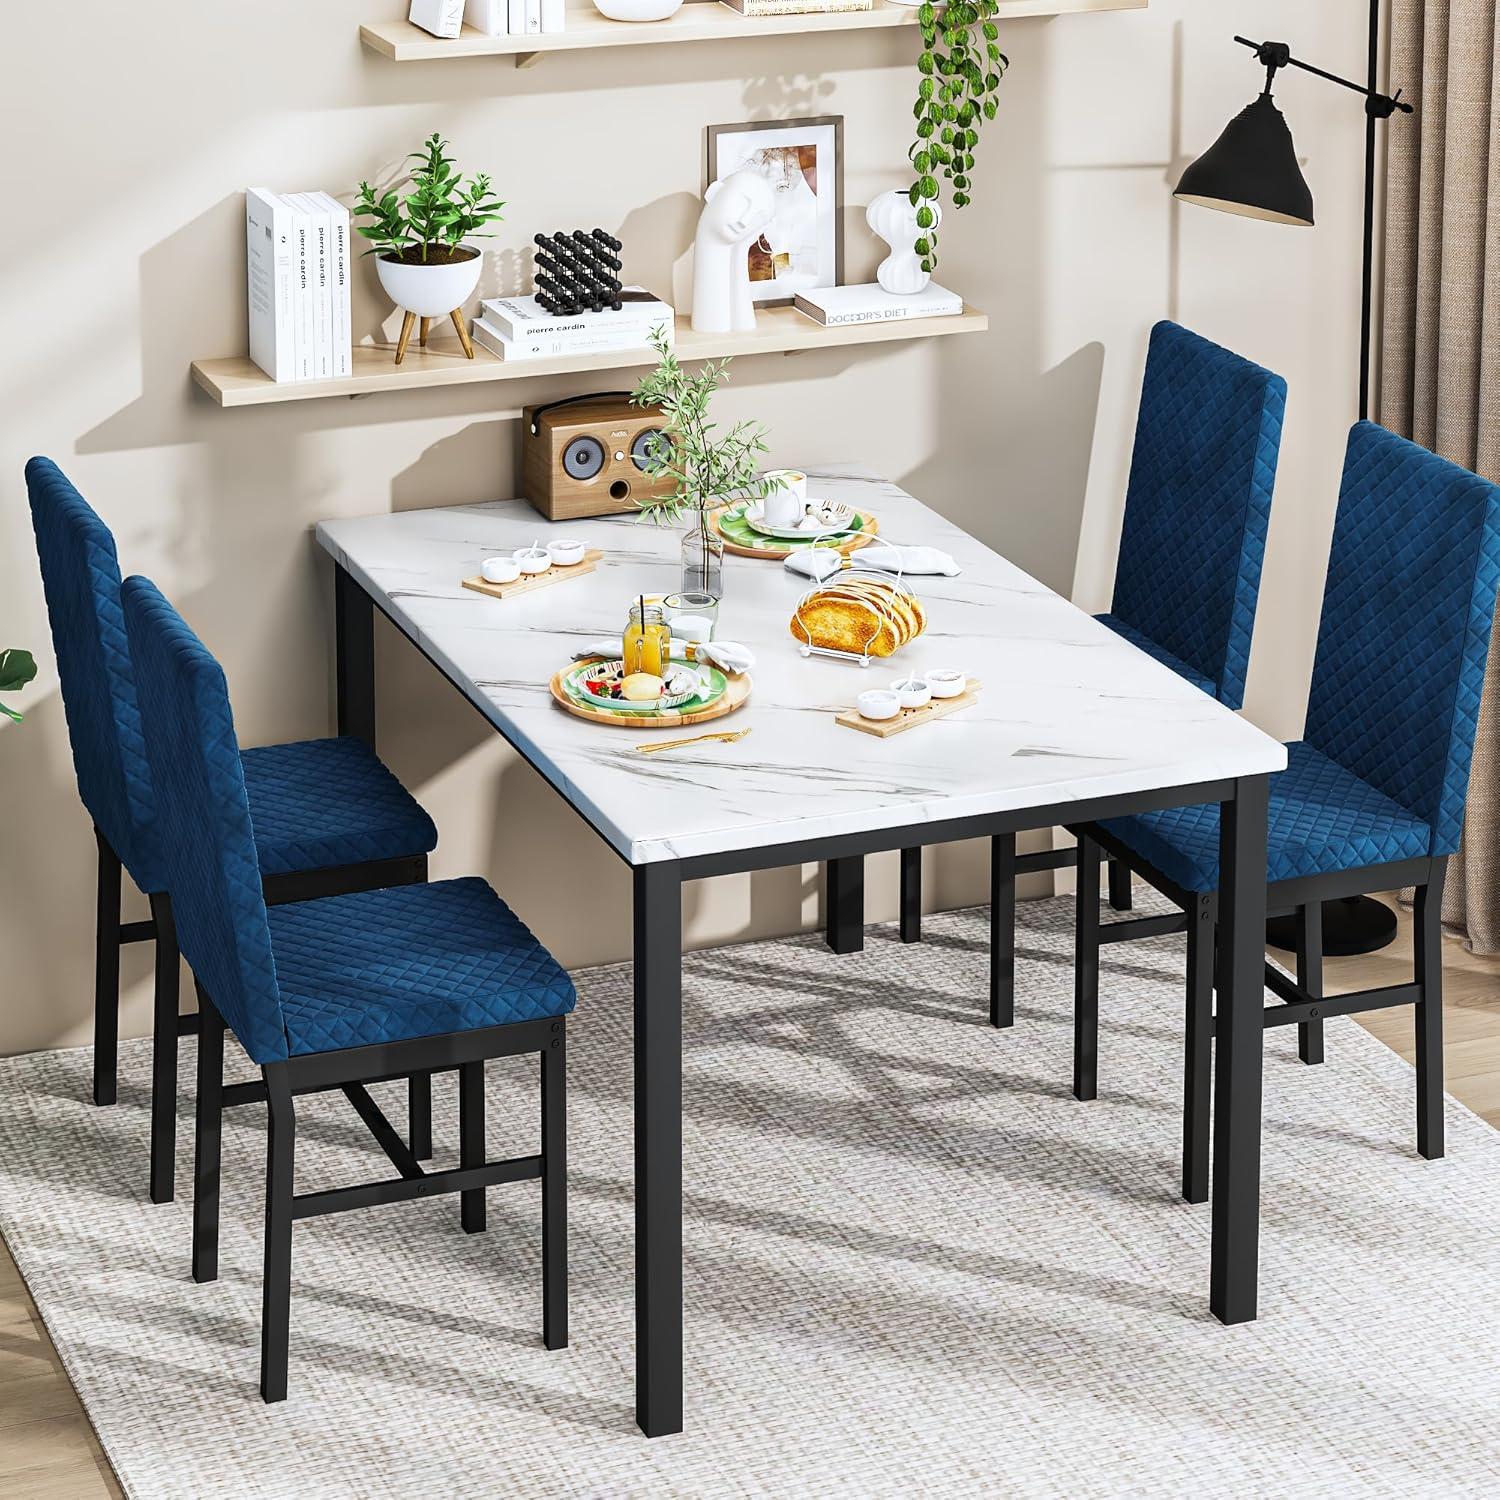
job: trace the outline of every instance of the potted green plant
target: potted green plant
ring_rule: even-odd
[[[409,172],[409,190],[403,198],[393,187],[380,196],[367,181],[360,184],[354,214],[358,233],[372,244],[365,254],[374,254],[381,287],[406,314],[395,362],[403,360],[414,322],[422,319],[421,340],[424,344],[431,320],[451,316],[468,358],[474,358],[461,308],[476,289],[482,267],[481,251],[469,241],[486,233],[484,226],[501,220],[504,203],[493,196],[490,176],[480,173],[466,181],[446,153],[449,143],[436,132],[408,159],[418,164]]]
[[[723,544],[711,524],[712,512],[735,498],[764,496],[773,485],[757,473],[757,459],[767,451],[763,423],[743,421],[724,431],[711,418],[712,397],[727,380],[730,359],[706,362],[696,374],[689,373],[679,362],[663,330],[655,330],[650,340],[659,357],[657,367],[639,382],[631,397],[633,404],[660,408],[663,437],[651,446],[645,471],[651,478],[666,476],[674,483],[670,494],[642,502],[642,514],[662,524],[690,520],[682,545],[682,590],[722,598]]]
[[[923,0],[916,14],[922,37],[917,97],[913,111],[916,122],[916,139],[908,152],[916,175],[907,195],[916,214],[917,236],[913,244],[924,271],[932,272],[937,262],[937,226],[940,215],[941,177],[951,185],[953,208],[962,209],[971,201],[972,171],[981,128],[997,113],[997,91],[1009,61],[998,45],[998,0],[953,0],[942,6]]]
[[[9,648],[0,650],[0,691],[12,692],[17,691],[33,680],[38,671],[31,653],[22,649]],[[22,722],[23,714],[0,702],[0,712],[15,722]]]

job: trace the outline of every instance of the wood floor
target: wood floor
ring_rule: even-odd
[[[8,1252],[0,1245],[0,1494],[11,1500],[91,1500],[122,1495]],[[1478,959],[1449,939],[1445,943],[1445,1063],[1448,1091],[1495,1127],[1500,1127],[1500,959]],[[1409,916],[1402,912],[1397,942],[1378,954],[1327,961],[1327,988],[1330,993],[1405,981],[1410,978],[1411,936]],[[1412,1011],[1403,1009],[1356,1018],[1408,1060],[1412,1052]],[[1336,1067],[1340,1021],[1329,1025],[1329,1065]]]

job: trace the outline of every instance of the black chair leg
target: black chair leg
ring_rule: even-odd
[[[409,1136],[408,1145],[413,1156],[419,1161],[431,1159],[433,1154],[431,1088],[431,1074],[424,1072],[411,1075],[409,1082],[408,1116]]]
[[[1188,915],[1187,938],[1182,1196],[1191,1204],[1208,1201],[1209,1186],[1215,935],[1211,900],[1201,895]]]
[[[1444,1156],[1444,1077],[1442,995],[1441,910],[1444,863],[1439,863],[1432,882],[1416,888],[1414,907],[1414,975],[1420,994],[1415,1010],[1415,1056],[1417,1079],[1417,1149],[1422,1158],[1433,1160]]]
[[[484,1081],[484,1062],[476,1061],[460,1064],[459,1071],[460,1110],[460,1165],[465,1168],[482,1166],[486,1160]],[[485,1191],[482,1187],[460,1192],[460,1215],[463,1231],[470,1234],[484,1232],[487,1226]]]
[[[261,1365],[261,1395],[266,1403],[283,1401],[287,1395],[288,1369],[293,1190],[295,1143],[295,1110],[285,1065],[272,1063],[263,1068],[267,1092],[268,1120]]]
[[[157,892],[150,897],[152,917],[156,932],[153,1014],[149,1192],[151,1201],[156,1204],[172,1202],[174,1196],[178,1051],[178,1015],[179,957],[169,896]]]
[[[1121,860],[1112,859],[1108,860],[1108,898],[1111,908],[1118,911],[1130,911],[1133,905],[1131,875],[1128,867]]]
[[[1078,837],[1077,893],[1075,917],[1074,1096],[1080,1100],[1091,1100],[1097,1097],[1097,1056],[1098,1036],[1100,847],[1085,835]]]
[[[1316,900],[1298,908],[1296,930],[1296,977],[1298,986],[1314,999],[1323,999],[1323,948],[1322,903]],[[1320,1019],[1298,1024],[1298,1050],[1300,1059],[1306,1064],[1315,1065],[1324,1062],[1324,1022]]]
[[[199,1004],[192,1255],[192,1279],[199,1284],[217,1280],[224,1040],[225,1022],[199,986]]]
[[[552,1024],[553,1036],[541,1057],[541,1132],[542,1176],[543,1342],[549,1351],[566,1347],[568,1342],[568,1319],[566,1101],[566,1060],[565,1023],[558,1021]]]
[[[921,941],[922,851],[918,848],[905,848],[900,851],[900,894],[899,901],[900,939],[904,944]]]
[[[991,843],[990,984],[990,1024],[997,1028],[1008,1028],[1014,1025],[1015,977],[1015,932],[1016,838],[1014,833],[993,835]]]
[[[97,863],[93,1084],[93,1103],[102,1106],[114,1105],[117,1098],[117,1069],[120,939],[121,862],[101,832],[96,827]]]

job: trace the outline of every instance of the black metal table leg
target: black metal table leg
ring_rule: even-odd
[[[833,952],[841,954],[861,951],[863,947],[864,901],[864,862],[860,855],[827,860],[826,865],[825,914],[825,933],[827,945]]]
[[[121,862],[101,832],[96,827],[97,860],[94,1046],[93,1067],[93,1097],[95,1105],[106,1106],[116,1103],[120,950]]]
[[[637,1423],[649,1438],[681,1431],[683,1424],[682,1353],[682,1144],[681,877],[677,865],[664,861],[634,868],[634,1064],[636,1260]]]
[[[920,847],[904,848],[900,851],[900,892],[899,901],[900,937],[903,944],[921,941],[922,861],[922,851]]]
[[[1016,837],[1014,833],[993,835],[991,843],[990,984],[990,1024],[997,1028],[1008,1028],[1014,1024],[1015,958]]]
[[[1100,876],[1100,846],[1085,834],[1078,837],[1075,919],[1075,942],[1074,1053],[1073,1094],[1082,1102],[1097,1098],[1098,1027],[1100,920],[1098,908]]]
[[[1218,1006],[1212,1182],[1211,1311],[1226,1325],[1252,1320],[1257,1316],[1259,1201],[1261,1140],[1268,776],[1238,778],[1234,797],[1221,803],[1219,910]]]
[[[342,566],[335,566],[336,678],[337,727],[339,735],[351,735],[364,740],[373,750],[376,740],[375,703],[374,609],[373,600]]]

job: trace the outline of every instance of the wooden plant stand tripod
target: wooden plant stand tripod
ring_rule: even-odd
[[[422,347],[426,347],[430,328],[436,318],[422,317],[412,311],[406,311],[396,353],[395,363],[399,365],[404,359],[414,327],[420,322],[419,342]],[[456,329],[466,357],[471,360],[476,358],[461,308],[454,308],[449,315]]]

